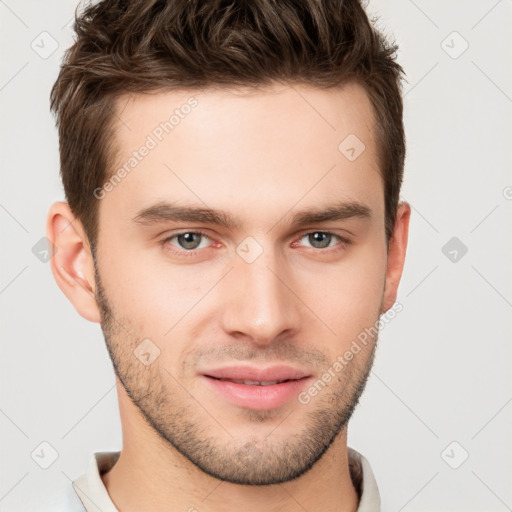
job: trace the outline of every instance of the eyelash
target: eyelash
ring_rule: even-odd
[[[316,249],[317,251],[321,251],[326,253],[339,251],[352,243],[351,240],[335,233],[328,231],[313,230],[300,234],[299,240],[310,234],[321,233],[331,235],[339,239],[340,243],[334,246],[321,249]],[[170,241],[176,237],[188,233],[199,234],[211,240],[211,237],[206,232],[199,229],[192,231],[190,230],[176,233],[164,239],[160,243],[163,247],[167,247],[170,245]],[[165,249],[174,254],[185,257],[192,257],[196,256],[199,249],[181,250],[175,249],[173,245],[173,249]]]

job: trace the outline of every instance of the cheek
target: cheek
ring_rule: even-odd
[[[309,276],[307,287],[303,287],[303,296],[308,297],[306,303],[331,330],[324,329],[327,335],[331,334],[337,343],[347,344],[366,328],[375,323],[379,316],[381,302],[383,297],[386,268],[386,251],[375,245],[364,250],[354,251],[353,255],[336,266],[328,267],[322,272]]]
[[[189,324],[195,312],[199,310],[196,306],[221,277],[225,269],[187,265],[174,265],[167,263],[163,257],[156,258],[140,249],[139,254],[135,252],[104,261],[100,270],[103,284],[114,307],[117,318],[131,326],[131,331],[135,335],[153,339],[161,345],[167,344],[176,332]],[[105,245],[105,255],[109,251]]]

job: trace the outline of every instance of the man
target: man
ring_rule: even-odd
[[[410,207],[399,199],[405,152],[399,65],[392,59],[394,51],[374,29],[357,0],[326,0],[241,2],[182,0],[107,0],[88,7],[76,20],[77,39],[67,54],[50,99],[58,120],[62,176],[67,201],[51,205],[46,232],[57,249],[51,261],[55,280],[83,318],[101,325],[116,375],[123,439],[123,451],[94,453],[87,473],[75,480],[61,506],[67,510],[187,511],[379,511],[379,494],[369,461],[347,445],[347,425],[365,385],[373,362],[379,318],[394,307],[406,252]]]

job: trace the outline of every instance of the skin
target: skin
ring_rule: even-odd
[[[282,85],[255,92],[242,89],[162,92],[157,94],[123,96],[117,104],[120,120],[116,127],[117,163],[120,167],[161,121],[193,95],[199,104],[118,184],[100,200],[99,233],[94,262],[85,232],[64,201],[50,206],[46,234],[58,249],[51,261],[54,278],[82,317],[100,323],[115,367],[124,445],[115,467],[102,478],[115,505],[122,511],[215,510],[288,511],[305,510],[356,511],[359,500],[350,478],[347,454],[347,425],[371,369],[377,338],[373,338],[307,405],[294,398],[281,407],[263,411],[233,405],[203,382],[198,371],[242,362],[262,367],[283,363],[306,370],[319,379],[358,336],[394,304],[405,258],[411,206],[404,202],[399,205],[393,236],[387,249],[384,225],[384,191],[377,158],[374,114],[365,91],[356,84],[330,90]],[[222,210],[238,218],[240,226],[232,228],[196,221],[165,221],[143,224],[132,221],[139,211],[161,200]],[[341,201],[356,201],[370,208],[371,215],[296,226],[290,224],[291,215],[308,208],[320,209]],[[337,148],[348,134],[355,134],[367,147],[355,161],[349,161]],[[248,237],[253,237],[264,251],[249,264],[235,250]],[[161,351],[147,367],[132,353],[147,338]],[[209,236],[189,238],[198,247],[191,250],[182,237],[170,236],[200,229]],[[333,233],[323,244],[308,233]],[[346,245],[336,235],[349,239]]]

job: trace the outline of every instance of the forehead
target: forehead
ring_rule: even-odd
[[[108,202],[129,215],[159,201],[201,202],[207,206],[226,210],[238,208],[237,215],[263,205],[271,212],[274,206],[291,208],[300,202],[302,207],[317,203],[327,196],[327,200],[351,199],[363,203],[382,204],[382,185],[377,158],[374,112],[366,92],[358,84],[348,84],[341,88],[325,90],[307,86],[283,85],[257,90],[245,88],[170,91],[147,94],[124,95],[117,100],[114,125],[115,133],[116,161],[111,173],[124,169],[122,176],[108,194]]]
[[[375,115],[366,91],[359,84],[352,82],[338,88],[324,89],[304,85],[280,84],[256,89],[247,87],[195,89],[187,89],[123,95],[116,99],[114,125],[120,144],[134,146],[139,142],[140,131],[149,135],[154,131],[159,132],[158,127],[168,122],[175,138],[187,134],[187,129],[175,130],[180,124],[190,128],[200,137],[214,135],[208,131],[213,125],[226,133],[234,129],[241,138],[249,132],[253,135],[259,132],[261,141],[269,129],[286,128],[282,132],[283,136],[293,137],[302,133],[307,125],[310,132],[336,133],[335,140],[348,132],[367,139],[368,131],[373,131],[376,122]],[[171,133],[164,129],[164,135]],[[157,132],[154,137],[160,138]]]

